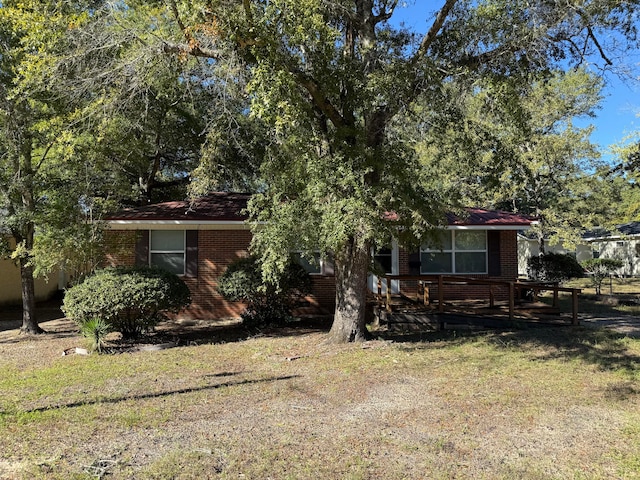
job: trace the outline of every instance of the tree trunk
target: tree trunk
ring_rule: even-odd
[[[21,333],[34,334],[44,333],[44,330],[38,325],[35,308],[35,289],[33,272],[33,268],[29,263],[29,258],[20,258],[19,267],[20,265],[22,298],[23,310],[22,325],[20,331]]]
[[[21,283],[23,310],[23,319],[21,333],[35,334],[44,333],[44,330],[39,327],[36,316],[35,305],[35,294],[34,275],[31,257],[33,253],[35,225],[33,221],[36,211],[36,201],[34,177],[35,173],[32,163],[32,138],[28,135],[24,138],[20,154],[21,161],[16,165],[15,172],[21,172],[21,190],[22,207],[28,218],[18,229],[12,232],[16,241],[20,245],[19,263],[21,278]]]
[[[369,263],[369,249],[367,245],[360,245],[357,240],[352,239],[335,258],[336,307],[333,324],[329,334],[329,342],[340,343],[363,341],[368,337],[365,323],[365,314],[367,290],[367,279]]]

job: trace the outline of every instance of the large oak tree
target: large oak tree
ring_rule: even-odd
[[[184,37],[165,41],[164,52],[205,58],[212,63],[243,62],[249,74],[250,115],[266,126],[267,141],[260,173],[267,188],[252,200],[251,209],[256,224],[254,242],[266,264],[278,269],[289,249],[319,250],[334,254],[337,293],[335,317],[330,337],[337,342],[360,340],[366,337],[364,310],[371,248],[397,234],[419,238],[440,221],[450,199],[443,197],[438,185],[422,183],[422,170],[430,167],[419,161],[411,144],[398,134],[417,101],[426,106],[424,121],[428,128],[442,128],[455,118],[449,107],[457,99],[447,96],[459,90],[471,92],[483,81],[491,79],[497,97],[545,72],[598,57],[603,66],[612,63],[604,40],[606,31],[615,30],[628,41],[635,41],[634,4],[597,0],[573,2],[544,1],[446,0],[434,11],[423,11],[427,27],[423,32],[411,31],[391,22],[398,7],[398,0],[327,0],[213,1],[192,2],[168,1],[168,7]]]

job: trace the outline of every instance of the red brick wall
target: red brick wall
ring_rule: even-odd
[[[196,318],[213,318],[238,317],[244,308],[241,303],[225,301],[217,291],[217,279],[232,262],[247,255],[247,250],[252,236],[248,230],[200,230],[198,234],[198,276],[194,278],[184,278],[192,293],[192,305],[184,315]]]
[[[251,238],[249,230],[199,230],[198,235],[198,278],[184,278],[192,293],[192,305],[181,316],[201,319],[214,318],[238,317],[244,307],[241,303],[225,301],[216,290],[217,279],[233,261],[246,255]],[[105,261],[106,265],[133,265],[135,261],[135,245],[138,232],[131,230],[110,230],[105,233],[107,252]],[[335,307],[335,284],[333,275],[313,275],[313,294],[307,299],[308,305],[298,311],[301,313],[332,313]],[[500,242],[501,275],[495,279],[513,281],[517,279],[517,237],[515,231],[500,231]],[[488,286],[460,286],[450,285],[445,287],[445,299],[488,299],[489,291]],[[401,249],[399,253],[400,275],[409,275],[408,252]],[[406,294],[414,294],[417,286],[416,282],[402,282],[401,287]],[[496,299],[506,299],[508,294],[507,288],[495,288]],[[430,286],[431,298],[438,298],[437,286]],[[473,276],[477,278],[489,278],[487,274]]]
[[[295,314],[332,314],[335,309],[335,280],[333,275],[312,275],[312,294],[305,299],[308,304],[296,310]]]
[[[238,317],[244,308],[242,303],[226,301],[217,291],[217,279],[234,260],[246,256],[251,239],[250,230],[199,230],[198,235],[198,277],[182,277],[192,293],[192,305],[178,316],[189,318],[208,319]],[[132,230],[109,230],[105,232],[106,252],[105,265],[135,265],[135,248],[137,232]],[[333,276],[321,275],[312,275],[313,294],[307,298],[308,305],[303,309],[303,313],[327,313],[333,311],[335,300],[335,289]]]
[[[135,263],[135,248],[137,235],[137,231],[133,230],[106,230],[104,235],[105,243],[105,266],[133,266]]]

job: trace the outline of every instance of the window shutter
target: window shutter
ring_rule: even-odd
[[[136,232],[135,257],[135,266],[149,266],[149,230],[141,230]]]
[[[500,240],[501,232],[496,230],[489,230],[487,233],[488,267],[488,272],[489,276],[501,276],[500,246]]]
[[[421,273],[420,270],[421,265],[420,258],[420,252],[416,251],[408,255],[408,259],[409,273],[411,275],[418,275]]]
[[[185,276],[190,277],[198,277],[198,230],[186,230],[185,272]]]

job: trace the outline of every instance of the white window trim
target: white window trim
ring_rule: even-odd
[[[186,276],[186,261],[187,263],[186,255],[187,251],[186,244],[186,230],[182,230],[183,236],[183,250],[152,250],[152,237],[154,232],[163,231],[167,231],[162,229],[157,229],[155,230],[149,230],[149,266],[154,266],[151,262],[152,256],[154,254],[171,254],[182,253],[183,259],[183,269],[182,273],[175,274],[181,276]]]
[[[321,276],[325,274],[325,260],[321,254],[320,250],[314,250],[307,253],[311,253],[314,255],[318,254],[319,260],[318,266],[320,271],[316,272],[306,272],[311,276]],[[295,250],[290,253],[296,255],[303,259],[303,251]],[[308,261],[311,265],[315,266],[316,265]]]
[[[423,271],[422,261],[420,265],[420,275],[437,275],[441,274],[462,275],[481,275],[488,274],[488,238],[486,229],[485,231],[485,249],[469,250],[456,250],[455,245],[455,240],[456,230],[446,230],[451,236],[451,249],[426,248],[423,246],[420,247],[420,257],[424,251],[424,253],[430,253],[434,252],[441,253],[451,253],[451,260],[450,271],[446,272]],[[485,261],[484,270],[481,272],[460,272],[456,271],[455,266],[456,252],[465,253],[485,253]]]

